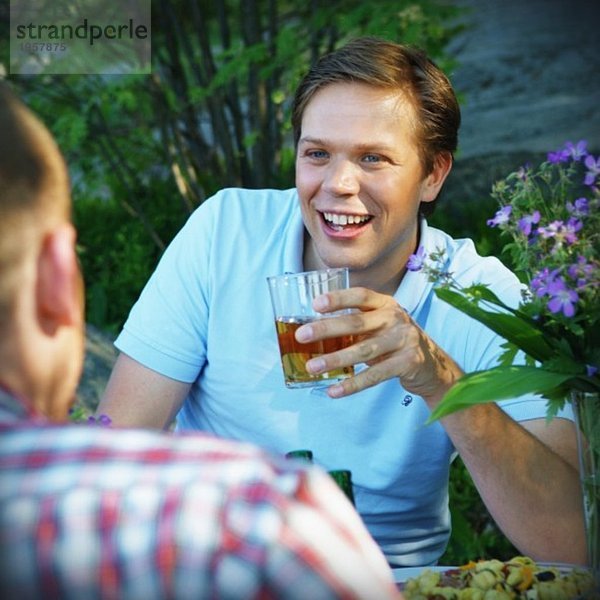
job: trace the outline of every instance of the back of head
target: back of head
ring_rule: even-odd
[[[451,84],[445,74],[419,49],[372,37],[357,38],[337,50],[324,56],[310,69],[297,88],[292,109],[292,121],[295,144],[300,139],[302,118],[306,107],[317,91],[327,85],[342,82],[357,82],[381,88],[397,90],[405,95],[413,103],[416,113],[418,142],[421,163],[426,174],[431,173],[436,155],[443,152],[453,155],[457,147],[460,122],[460,108]]]
[[[6,83],[0,82],[0,309],[0,333],[4,332],[7,322],[13,313],[16,290],[19,282],[22,264],[28,252],[35,251],[46,228],[59,220],[63,221],[69,217],[67,172],[57,147],[48,131],[39,121],[11,91]]]

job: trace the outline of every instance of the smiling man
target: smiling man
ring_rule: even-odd
[[[448,267],[460,284],[487,283],[506,302],[518,303],[521,288],[516,277],[494,258],[479,257],[471,240],[454,240],[425,221],[451,168],[460,120],[459,107],[448,79],[422,52],[379,39],[359,39],[323,58],[306,74],[295,94],[292,117],[296,146],[296,188],[287,191],[225,189],[201,206],[173,241],[133,309],[116,345],[121,351],[100,408],[118,423],[166,428],[176,414],[178,430],[203,429],[223,437],[250,440],[280,454],[296,448],[311,448],[317,461],[328,469],[349,468],[353,473],[357,509],[392,566],[414,566],[434,563],[443,552],[449,536],[448,475],[450,462],[457,452],[463,457],[488,508],[505,533],[522,552],[542,561],[585,562],[585,549],[581,498],[579,494],[575,429],[568,413],[546,424],[544,400],[523,398],[471,408],[430,426],[424,425],[431,411],[462,374],[496,365],[504,340],[436,298],[425,276],[406,270],[407,262],[418,246],[447,252]],[[284,387],[266,280],[267,275],[337,266],[350,267],[351,289],[320,296],[314,306],[323,312],[352,307],[353,313],[304,325],[295,334],[303,342],[346,334],[355,335],[354,346],[309,361],[308,368],[315,373],[356,364],[356,375],[324,390],[289,390]]]

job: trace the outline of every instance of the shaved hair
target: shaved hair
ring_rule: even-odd
[[[0,307],[0,332],[5,331],[6,321],[13,315],[15,297],[22,265],[29,252],[37,251],[46,230],[59,219],[64,220],[70,217],[69,185],[66,167],[57,146],[46,128],[16,96],[5,82],[0,81]]]

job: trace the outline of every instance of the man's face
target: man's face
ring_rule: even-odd
[[[296,181],[304,222],[310,238],[304,255],[317,257],[305,268],[347,266],[364,281],[371,280],[375,283],[385,277],[402,272],[409,255],[415,250],[418,228],[418,211],[421,201],[432,200],[419,159],[415,128],[415,111],[404,95],[358,83],[339,83],[329,85],[317,92],[305,109],[296,159]]]

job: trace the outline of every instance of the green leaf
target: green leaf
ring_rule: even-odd
[[[577,373],[557,373],[537,367],[521,366],[511,366],[509,367],[498,367],[484,371],[480,371],[465,375],[450,389],[428,419],[429,423],[457,411],[477,404],[518,397],[525,394],[550,394],[567,381],[577,376]]]
[[[503,352],[500,358],[500,365],[505,366],[509,366],[513,364],[516,356],[519,350],[514,344],[510,344],[509,342],[505,342],[500,346],[503,348]]]
[[[554,355],[555,351],[545,338],[542,331],[531,324],[530,320],[516,314],[487,311],[481,308],[477,303],[450,289],[441,287],[434,290],[438,297],[464,313],[485,325],[502,337],[512,343],[537,360],[542,361],[549,359]]]
[[[544,363],[544,368],[553,372],[566,373],[578,373],[581,375],[585,374],[585,369],[583,365],[567,355],[554,358],[549,360]]]
[[[463,293],[474,298],[477,298],[496,305],[509,312],[515,313],[516,311],[501,301],[497,295],[485,284],[474,284],[463,289]]]

